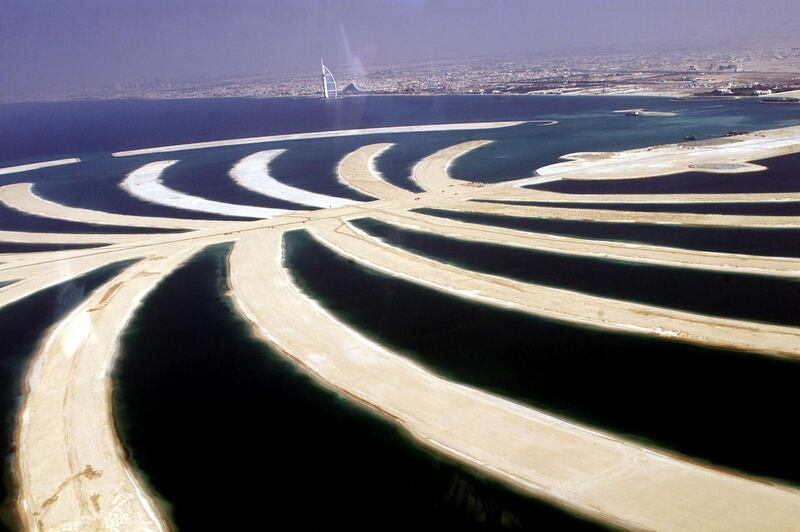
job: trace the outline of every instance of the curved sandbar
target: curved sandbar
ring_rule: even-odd
[[[263,195],[311,207],[327,208],[343,206],[358,203],[353,200],[311,192],[282,183],[271,176],[269,172],[269,165],[273,159],[287,150],[277,149],[258,152],[247,156],[236,163],[230,171],[230,175],[234,181],[243,187]]]
[[[64,159],[47,161],[0,168],[0,175],[6,175],[10,174],[30,171],[44,168],[79,163],[81,158],[66,158]]]
[[[161,278],[198,250],[197,245],[187,244],[154,251],[158,253],[130,267],[94,293],[56,327],[35,359],[27,375],[25,399],[19,416],[17,470],[20,485],[18,508],[26,528],[33,530],[167,530],[165,521],[132,472],[117,441],[112,414],[110,374],[120,335],[137,305]]]
[[[355,129],[300,133],[231,139],[148,148],[116,152],[111,154],[115,157],[121,157],[189,150],[284,141],[330,138],[381,134],[423,132],[450,131],[492,129],[509,127],[525,123],[525,121],[505,121],[503,122],[483,122],[439,124],[408,126],[397,126]]]
[[[109,244],[130,242],[146,240],[152,234],[131,234],[127,233],[111,234],[87,233],[46,233],[15,231],[6,231],[0,230],[0,242],[28,243],[39,244]]]
[[[9,281],[17,281],[10,285],[0,288],[0,308],[38,291],[60,284],[112,263],[141,258],[148,253],[148,246],[137,247],[127,249],[77,250],[38,253],[31,257],[25,257],[15,262],[11,262],[0,265],[0,282]]]
[[[487,140],[476,140],[462,143],[442,149],[418,162],[413,168],[413,179],[421,188],[427,191],[446,192],[448,188],[458,185],[468,185],[468,182],[453,179],[449,174],[449,167],[458,157],[492,142]]]
[[[620,242],[582,239],[573,237],[534,233],[465,222],[408,211],[377,211],[369,217],[406,228],[464,240],[492,243],[565,254],[614,259],[689,268],[800,278],[800,259],[756,256],[711,252]]]
[[[140,216],[105,212],[67,206],[46,200],[36,195],[33,191],[33,183],[18,183],[0,187],[0,200],[9,207],[24,213],[50,218],[104,225],[112,225],[169,229],[197,229],[213,227],[222,223],[217,221]]]
[[[609,153],[577,153],[561,157],[568,160],[539,168],[536,173],[542,176],[558,176],[571,179],[628,179],[695,171],[725,173],[746,172],[764,168],[749,162],[800,151],[800,125],[784,128],[760,131],[731,138],[722,138],[702,143],[673,144]]]
[[[593,203],[630,203],[633,208],[638,203],[659,203],[663,204],[680,203],[747,203],[796,202],[800,201],[800,193],[793,192],[785,193],[744,193],[722,194],[576,194],[560,193],[526,188],[516,189],[512,192],[498,188],[493,188],[485,194],[479,199],[489,199],[499,201],[527,201],[550,202]]]
[[[263,219],[286,213],[288,210],[241,205],[215,201],[183,193],[165,186],[161,178],[163,171],[170,166],[178,162],[176,159],[149,163],[131,172],[120,185],[125,190],[133,196],[147,202],[187,210],[227,216],[234,216],[259,219]]]
[[[366,265],[462,297],[572,321],[697,342],[736,347],[773,354],[798,355],[798,330],[708,317],[591,297],[464,271],[401,252],[353,230],[340,218],[425,205],[463,206],[452,193],[432,193],[309,213],[304,211],[261,222],[211,222],[187,220],[181,226],[207,230],[180,235],[151,235],[146,242],[119,245],[121,249],[51,254],[52,259],[0,266],[0,276],[23,276],[17,295],[51,282],[55,275],[74,276],[83,268],[95,268],[125,257],[150,256],[150,262],[136,264],[89,298],[54,331],[29,375],[31,392],[20,419],[20,472],[23,489],[20,508],[31,528],[159,528],[161,520],[126,469],[113,436],[108,413],[107,377],[116,341],[137,300],[184,257],[208,243],[241,238],[232,258],[231,281],[238,306],[267,338],[321,379],[402,423],[424,443],[535,494],[616,525],[647,528],[790,528],[800,520],[798,490],[727,474],[670,457],[620,438],[590,430],[442,379],[351,331],[302,295],[280,264],[280,234],[285,228],[308,227],[338,251]],[[84,221],[128,219],[152,228],[165,219],[124,216],[59,206],[32,196],[29,184],[0,188],[0,199],[10,190],[26,205],[41,203],[56,219],[69,212]],[[496,186],[487,186],[463,197],[479,197]],[[11,285],[0,290],[0,297],[12,297]],[[707,164],[728,164],[712,158]]]
[[[388,143],[380,143],[363,146],[346,155],[340,162],[337,169],[337,174],[340,181],[360,192],[379,199],[399,199],[408,198],[412,192],[392,184],[383,179],[375,164],[375,159],[395,144]]]
[[[704,226],[729,227],[795,228],[800,228],[800,216],[771,216],[712,214],[624,211],[533,206],[493,203],[471,202],[463,202],[447,207],[452,210],[467,212],[536,218],[594,221]]]
[[[337,219],[319,220],[308,228],[313,235],[338,253],[364,265],[403,279],[468,299],[560,320],[636,334],[642,334],[699,344],[794,358],[800,358],[800,328],[764,324],[710,316],[583,294],[567,290],[532,284],[466,270],[413,254],[386,244]]]
[[[721,472],[654,451],[618,437],[592,430],[469,387],[449,382],[346,327],[301,292],[281,263],[281,236],[274,231],[245,238],[237,243],[230,259],[232,295],[239,309],[261,336],[319,380],[374,409],[405,428],[423,444],[530,493],[618,527],[656,529],[790,529],[800,518],[800,491]],[[305,330],[315,334],[297,334]]]

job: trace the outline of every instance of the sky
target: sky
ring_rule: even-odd
[[[357,71],[364,68],[462,58],[479,58],[507,53],[524,55],[609,48],[632,52],[660,47],[716,47],[741,40],[752,41],[800,35],[800,0],[271,0],[0,0],[0,96],[21,97],[53,91],[89,89],[156,78],[175,82],[249,76],[316,75],[320,56],[334,69]]]

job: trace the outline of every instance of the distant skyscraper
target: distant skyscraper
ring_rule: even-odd
[[[324,98],[329,99],[334,99],[338,97],[338,90],[335,78],[329,69],[325,65],[321,58],[322,77],[323,83],[323,90]]]

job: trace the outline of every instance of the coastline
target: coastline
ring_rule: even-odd
[[[353,151],[341,160],[337,174],[348,184],[384,197],[369,203],[311,212],[297,210],[274,218],[251,222],[187,221],[188,234],[139,235],[102,251],[47,252],[2,265],[0,279],[19,274],[29,284],[0,288],[0,301],[21,288],[27,293],[46,283],[46,275],[77,276],[75,265],[91,269],[114,259],[144,257],[141,263],[91,295],[77,310],[56,325],[26,374],[27,394],[19,415],[20,513],[30,515],[52,498],[62,479],[68,483],[67,494],[47,503],[48,515],[67,523],[93,523],[108,517],[69,482],[103,486],[99,500],[106,501],[109,493],[124,493],[140,507],[129,512],[153,523],[160,519],[147,509],[156,505],[138,484],[116,436],[90,436],[92,425],[81,418],[104,418],[95,426],[107,430],[113,419],[108,403],[112,391],[108,376],[119,336],[142,297],[187,256],[210,243],[237,241],[238,259],[229,258],[229,282],[236,297],[249,299],[252,305],[235,300],[241,314],[284,354],[321,379],[342,365],[370,359],[391,363],[401,382],[412,388],[420,386],[420,397],[428,399],[446,391],[440,402],[446,413],[450,400],[479,406],[485,421],[493,423],[498,413],[526,421],[509,421],[507,438],[487,442],[466,414],[463,425],[447,428],[447,415],[433,429],[425,425],[438,415],[416,404],[413,412],[403,410],[415,397],[392,397],[392,407],[376,398],[400,384],[384,379],[368,391],[356,391],[376,376],[370,366],[329,380],[330,387],[366,403],[401,425],[421,443],[557,504],[616,526],[656,526],[680,521],[676,511],[661,509],[654,500],[640,500],[633,487],[653,482],[652,491],[680,498],[687,492],[702,489],[696,500],[684,501],[701,517],[709,518],[702,504],[719,505],[727,520],[746,519],[748,510],[773,507],[773,525],[799,507],[800,494],[792,488],[693,464],[688,457],[675,457],[537,411],[436,377],[404,358],[352,332],[298,291],[281,264],[282,244],[276,243],[287,230],[309,227],[314,234],[336,235],[345,220],[361,216],[394,216],[422,206],[463,208],[465,200],[502,194],[535,197],[537,192],[518,188],[525,180],[480,186],[449,177],[450,162],[482,141],[471,141],[440,150],[414,167],[415,180],[429,191],[417,194],[395,190],[371,168],[371,162],[384,145],[372,145]],[[685,167],[689,164],[738,164],[770,154],[800,151],[800,126],[791,126],[697,148],[679,144],[583,157],[574,154],[553,173],[554,178],[590,177],[597,172],[632,178]],[[26,183],[2,188],[17,195],[12,206],[24,212],[37,209],[54,218],[69,214],[79,221],[129,222],[156,227],[176,220],[125,216],[63,206],[37,198]],[[409,273],[386,267],[390,260],[367,249],[345,254],[370,266],[462,296],[485,300],[489,297],[455,285],[464,275],[436,266]],[[78,407],[59,406],[58,399],[81,391],[99,370],[105,379],[98,404],[88,399]],[[260,142],[272,136],[145,149],[147,153]],[[541,464],[534,458],[576,438],[589,438],[592,443],[581,452],[566,447]],[[66,432],[60,442],[69,441],[80,458],[69,466],[57,463],[62,444],[48,439]],[[307,309],[314,308],[321,338],[297,338],[296,331],[308,326]],[[605,479],[637,504],[627,505],[598,489],[596,478]],[[296,315],[286,316],[274,309],[262,308],[276,294],[284,294],[281,303],[297,305]],[[548,469],[593,464],[584,479]],[[673,260],[692,264],[699,254],[673,250]],[[102,461],[93,454],[99,442],[116,450]],[[618,300],[598,298],[592,308],[620,307]],[[742,256],[743,268],[764,267],[760,259]],[[374,130],[312,133],[318,138]],[[746,505],[725,498],[727,489],[749,501]],[[742,217],[716,218],[713,223],[737,224]],[[86,339],[96,325],[100,346]],[[497,299],[500,305],[513,305],[505,291]],[[775,269],[793,271],[794,263],[786,260]],[[343,349],[340,337],[353,340],[353,350]],[[707,254],[726,267],[725,254]],[[652,221],[652,216],[627,215],[634,221]],[[541,431],[559,435],[552,442],[542,438]],[[637,333],[670,336],[650,328]],[[69,264],[69,271],[54,271],[53,265]],[[609,450],[604,457],[595,456],[599,447]],[[521,463],[508,464],[509,452]],[[469,446],[457,433],[467,431]],[[768,355],[776,354],[774,347],[761,349]],[[491,236],[474,234],[475,238],[491,241]],[[564,218],[568,212],[553,212],[553,217]],[[678,487],[670,481],[690,478]],[[445,276],[430,280],[432,270]],[[456,124],[456,130],[477,124]],[[510,451],[508,441],[520,446]],[[35,423],[37,437],[29,432]]]
[[[683,474],[698,475],[698,482],[733,482],[730,486],[713,488],[703,497],[704,501],[683,502],[699,511],[694,517],[701,523],[701,514],[718,504],[725,505],[732,524],[737,518],[732,515],[740,510],[723,502],[727,495],[742,489],[777,489],[789,498],[800,496],[791,488],[771,485],[727,472],[722,473],[620,440],[613,436],[544,414],[535,410],[429,374],[424,368],[349,329],[308,297],[289,280],[285,268],[279,274],[274,269],[279,266],[274,250],[278,246],[273,237],[269,256],[262,259],[261,270],[257,271],[250,254],[257,251],[263,258],[264,240],[241,240],[233,251],[231,278],[233,292],[244,317],[256,327],[260,335],[294,360],[301,356],[300,364],[333,387],[353,395],[402,425],[423,444],[442,450],[454,458],[545,499],[559,499],[560,505],[611,525],[639,528],[657,527],[653,522],[642,521],[648,497],[655,496],[657,500],[666,495],[665,485],[645,497],[614,495],[612,485],[626,484],[628,476],[639,470],[645,477],[630,480],[636,493],[648,482],[662,483],[667,477],[676,480]],[[573,438],[593,438],[587,460],[622,460],[620,466],[604,465],[599,468],[610,474],[609,485],[593,494],[618,501],[623,498],[631,504],[630,511],[611,510],[607,502],[588,501],[567,487],[571,481],[581,485],[589,482],[599,488],[604,475],[595,469],[585,480],[566,480],[576,473],[566,464],[563,473],[557,473],[563,460],[571,464],[574,458],[548,456],[551,451],[560,454],[558,440],[574,453]],[[284,305],[301,305],[307,323],[313,323],[317,334],[312,338],[297,338],[288,334],[291,320],[265,305],[263,295],[268,292],[274,295],[279,292]],[[513,429],[503,421],[505,415],[536,418],[537,429]],[[427,406],[438,392],[458,394],[433,400],[448,407],[431,411]],[[601,448],[621,444],[621,455],[605,455]],[[539,465],[521,468],[508,463],[509,459],[513,461],[533,460]],[[645,465],[650,459],[656,469],[678,467],[670,473],[657,473]],[[457,407],[463,394],[464,401],[477,401],[483,406]],[[484,433],[481,424],[492,418],[492,435]],[[663,526],[672,519],[660,511]],[[775,515],[787,518],[790,506]],[[424,391],[416,389],[428,380],[432,383]],[[528,445],[536,448],[522,452],[516,447]],[[432,428],[430,423],[443,423],[441,430]],[[277,284],[273,276],[278,274],[284,280]],[[392,375],[391,385],[386,385],[386,375]],[[492,441],[502,449],[492,452]],[[547,443],[551,429],[555,441]],[[273,275],[265,274],[263,268],[275,271]],[[562,441],[569,432],[570,444]],[[627,453],[645,453],[635,458]],[[686,515],[676,511],[672,518]]]
[[[24,164],[20,165],[0,168],[0,176],[7,175],[41,169],[51,167],[74,164],[81,162],[80,158],[75,157],[73,158],[68,158],[56,160],[50,160],[41,162]]]

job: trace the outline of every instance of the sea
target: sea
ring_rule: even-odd
[[[160,284],[146,299],[125,332],[113,376],[115,422],[130,461],[177,530],[274,528],[280,530],[513,530],[593,528],[600,526],[431,452],[393,424],[319,384],[253,335],[227,296],[227,245],[203,251]],[[163,176],[164,183],[179,191],[219,201],[267,207],[295,207],[233,186],[226,172],[243,156],[266,149],[286,148],[270,169],[278,181],[320,193],[365,200],[336,180],[336,166],[343,156],[362,145],[385,141],[396,145],[375,160],[377,168],[389,182],[415,191],[410,171],[418,160],[448,145],[478,138],[495,141],[458,159],[450,170],[455,178],[491,183],[525,177],[569,152],[616,150],[716,137],[730,130],[756,130],[800,124],[800,106],[763,105],[752,99],[701,101],[626,96],[358,96],[329,101],[313,98],[250,98],[81,101],[0,105],[0,168],[76,156],[81,163],[0,176],[0,185],[30,181],[43,198],[65,204],[126,214],[196,218],[223,217],[146,203],[130,197],[118,184],[129,173],[149,161],[179,159]],[[638,441],[737,471],[794,484],[800,482],[790,425],[795,362],[593,330],[488,308],[392,278],[340,259],[300,230],[286,236],[287,268],[304,291],[348,324],[445,377]],[[796,324],[800,288],[791,280],[719,275],[444,242],[444,237],[424,237],[366,221],[362,227],[397,245],[465,268],[615,297],[782,324]],[[117,271],[111,267],[0,309],[1,445],[4,452],[1,515],[13,530],[13,438],[24,373],[43,334],[85,294]],[[792,230],[748,232],[738,228],[681,229],[649,226],[515,220],[484,216],[471,221],[563,235],[756,254],[798,257],[800,233]],[[313,131],[482,121],[522,121],[521,125],[493,130],[385,134],[280,142],[118,158],[111,152],[175,144]],[[770,161],[767,182],[753,175],[719,181],[706,191],[800,191],[800,163],[788,157]],[[64,232],[132,231],[25,215],[0,204],[0,230]],[[631,193],[627,185],[553,185],[542,188],[569,193]],[[664,178],[631,186],[634,193],[671,192]],[[663,302],[658,295],[677,282],[693,287],[693,297],[673,293]],[[643,108],[675,115],[628,117],[615,111]],[[0,242],[0,253],[43,250]],[[741,295],[754,302],[765,293],[772,303],[742,304]],[[694,183],[691,175],[670,182],[683,186]],[[793,204],[768,214],[795,214]]]

